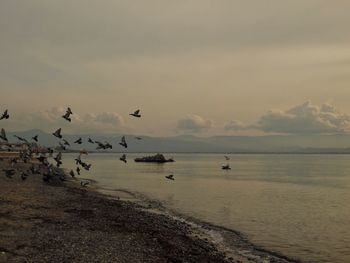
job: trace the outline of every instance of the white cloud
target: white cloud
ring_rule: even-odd
[[[338,133],[343,133],[350,132],[350,116],[340,112],[332,105],[328,104],[324,104],[320,106],[314,105],[309,101],[285,111],[279,110],[270,111],[260,117],[256,124],[246,125],[238,121],[232,121],[225,126],[225,129],[235,131],[251,129],[258,130],[268,133],[300,134],[315,134]]]
[[[208,130],[209,129],[212,127],[212,121],[207,119],[204,119],[203,117],[196,115],[188,115],[187,117],[179,120],[177,126],[177,130],[187,132],[194,132],[196,133]]]

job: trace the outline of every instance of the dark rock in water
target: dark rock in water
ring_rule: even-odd
[[[148,156],[140,158],[135,158],[134,161],[137,162],[154,162],[159,163],[174,162],[174,160],[172,158],[168,159],[165,158],[164,155],[160,154],[157,154],[153,156]]]

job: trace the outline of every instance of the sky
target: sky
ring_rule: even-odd
[[[160,0],[137,1],[99,0],[1,0],[0,5],[0,111],[9,109],[11,119],[0,121],[0,126],[9,130],[22,130],[34,128],[50,131],[60,126],[72,133],[128,133],[164,136],[183,134],[192,134],[200,136],[225,135],[303,134],[348,133],[350,125],[350,66],[349,1],[309,0],[180,0],[176,1]],[[65,123],[61,116],[69,105],[73,109],[73,123]],[[127,115],[137,109],[141,109],[142,119],[136,119]]]

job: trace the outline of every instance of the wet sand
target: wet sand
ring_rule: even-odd
[[[211,241],[213,226],[203,224],[201,227],[188,221],[155,212],[151,204],[132,202],[109,197],[90,188],[82,188],[75,180],[69,180],[64,182],[44,183],[41,175],[30,175],[27,180],[22,181],[18,172],[12,179],[7,178],[1,170],[0,175],[1,189],[0,194],[0,262],[294,262],[286,257],[259,249],[244,240],[236,233],[221,229],[221,235],[234,244],[231,249],[225,248],[219,244]],[[4,162],[0,162],[0,170],[9,165]],[[19,171],[26,168],[22,165],[16,165]]]

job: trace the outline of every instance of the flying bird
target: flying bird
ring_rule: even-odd
[[[32,137],[32,140],[35,140],[33,141],[38,142],[38,135],[34,135],[36,136]]]
[[[120,143],[119,144],[124,147],[127,148],[128,146],[126,142],[125,136],[123,136]]]
[[[82,138],[80,138],[78,139],[73,143],[79,144],[82,144]]]
[[[21,178],[24,182],[27,178],[28,176],[28,174],[24,173],[23,171],[21,174]]]
[[[134,113],[128,114],[135,117],[139,118],[142,116],[139,114],[140,112],[139,108],[138,111],[137,109]]]
[[[91,166],[91,164],[87,164],[83,162],[81,164],[84,169],[88,171],[90,170]]]
[[[76,170],[77,174],[80,175],[80,171],[81,171],[79,167],[77,167]]]
[[[105,145],[105,149],[109,149],[108,148],[112,149],[113,148],[111,144],[107,142],[106,141],[104,147]]]
[[[58,138],[61,139],[62,139],[61,130],[61,128],[60,128],[54,132],[53,135]]]
[[[4,141],[8,142],[8,141],[5,130],[2,128],[1,131],[0,135],[0,139],[4,140]]]
[[[63,118],[70,122],[71,122],[71,120],[70,115],[73,114],[73,113],[70,108],[69,106],[66,111],[66,113],[61,117]]]
[[[98,144],[98,147],[95,149],[106,149],[106,148],[105,144],[102,143],[98,141],[96,141],[94,142]]]
[[[65,145],[60,142],[58,142],[60,147],[63,151],[67,149],[66,148]]]
[[[9,119],[9,116],[7,108],[2,115],[1,114],[0,120],[5,119]]]
[[[70,146],[69,142],[67,140],[63,139],[62,140],[64,145]]]
[[[174,177],[174,175],[172,174],[169,175],[164,177],[170,180],[175,180]]]
[[[93,144],[95,142],[90,138],[88,138],[88,142]]]
[[[127,155],[123,154],[122,157],[118,158],[125,163],[127,163],[126,156]]]
[[[225,158],[227,161],[231,159],[227,156],[225,156]]]
[[[62,154],[63,153],[59,152],[58,153],[54,159],[56,161],[57,165],[58,168],[62,163],[61,159],[62,161]]]
[[[29,141],[24,138],[16,135],[12,135],[15,137],[19,140],[24,142],[27,143],[29,143],[27,142]]]
[[[75,174],[73,170],[71,170],[69,174],[70,174],[73,179],[75,176]]]
[[[81,181],[81,186],[84,187],[85,187],[91,183],[88,181]]]
[[[142,139],[141,137],[137,137],[136,135],[135,139],[139,140],[143,140]]]

